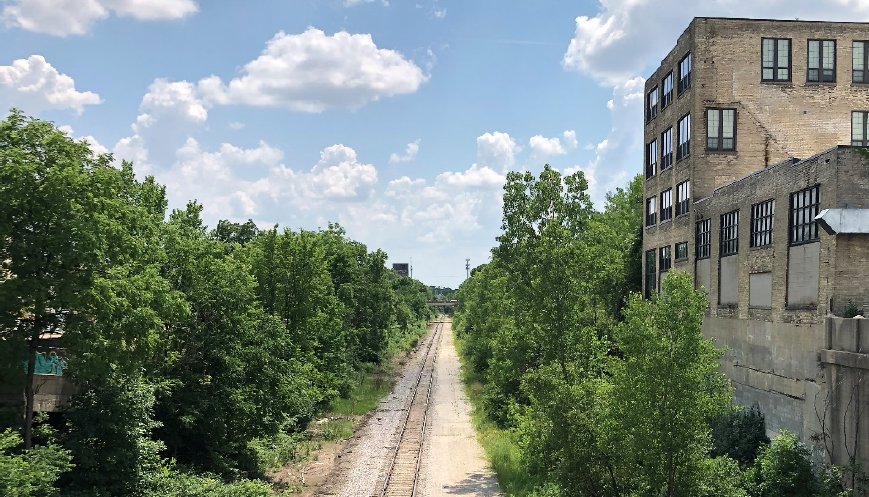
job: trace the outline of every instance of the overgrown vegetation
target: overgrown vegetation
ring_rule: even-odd
[[[59,489],[72,496],[249,496],[269,494],[269,485],[245,477],[257,477],[297,456],[299,433],[334,401],[348,396],[362,373],[376,367],[392,352],[418,339],[420,323],[429,317],[427,286],[385,269],[386,254],[349,239],[338,224],[316,231],[278,229],[259,230],[254,223],[221,222],[210,232],[200,217],[203,207],[194,201],[168,214],[165,189],[150,177],[138,182],[129,162],[116,168],[110,155],[94,155],[84,141],[74,142],[49,122],[27,118],[15,110],[0,126],[0,338],[3,355],[28,368],[2,368],[0,381],[24,392],[26,417],[12,417],[12,431],[0,432],[0,487],[5,495],[30,496],[52,495]],[[78,387],[55,444],[34,436],[34,358],[47,335],[58,336],[69,357],[66,373]],[[332,437],[346,436],[347,426],[337,422],[326,427]]]
[[[687,274],[671,271],[663,281],[661,291],[649,300],[639,298],[642,225],[642,179],[638,175],[626,189],[609,195],[603,212],[594,211],[586,191],[587,183],[581,172],[565,177],[547,166],[538,178],[529,173],[510,173],[505,184],[503,230],[490,263],[476,268],[458,291],[459,308],[454,325],[460,342],[470,388],[479,393],[475,420],[485,448],[507,494],[521,496],[730,496],[849,495],[840,482],[838,468],[815,468],[808,449],[787,432],[771,442],[766,438],[763,416],[757,409],[732,409],[730,385],[718,370],[720,351],[700,334],[707,299]]]

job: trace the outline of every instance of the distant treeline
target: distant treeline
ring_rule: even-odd
[[[387,254],[350,239],[338,224],[318,231],[279,229],[258,230],[252,221],[242,224],[222,221],[210,232],[201,219],[202,206],[194,201],[168,214],[165,188],[149,177],[138,182],[128,161],[116,169],[109,155],[95,155],[85,142],[74,142],[49,122],[28,118],[15,110],[0,125],[0,367],[0,382],[25,394],[27,405],[6,413],[7,430],[0,429],[0,494],[20,496],[66,495],[97,496],[181,495],[266,495],[268,486],[241,477],[262,474],[258,450],[272,440],[300,430],[336,397],[347,394],[361,367],[383,360],[389,345],[409,333],[418,333],[428,313],[429,288],[385,268]],[[37,349],[47,333],[57,334],[69,360],[67,372],[78,388],[64,417],[32,421],[34,391],[27,387]]]

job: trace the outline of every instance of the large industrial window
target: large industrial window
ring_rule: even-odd
[[[688,259],[688,242],[680,242],[675,244],[675,261],[683,261]]]
[[[855,83],[869,83],[869,49],[869,41],[854,41],[852,47],[852,81]]]
[[[752,205],[751,216],[751,226],[750,247],[760,247],[772,244],[773,236],[774,214],[775,200],[771,199],[766,201]]]
[[[721,215],[720,240],[720,253],[721,257],[738,254],[738,210],[735,210]]]
[[[673,100],[673,73],[671,70],[665,77],[662,81],[662,87],[661,108],[662,110],[668,106]]]
[[[867,136],[867,121],[869,121],[869,112],[865,111],[854,111],[852,114],[852,146],[860,146],[864,147],[869,146],[869,136]]]
[[[691,53],[687,53],[679,63],[679,71],[678,94],[680,95],[690,87],[691,79],[692,62]]]
[[[668,246],[661,247],[660,249],[659,272],[664,272],[669,270],[672,266],[671,246],[667,245]]]
[[[672,205],[672,189],[667,189],[661,193],[661,207],[660,218],[661,222],[672,219],[673,212]]]
[[[835,72],[836,44],[835,40],[808,40],[808,60],[807,81],[812,82],[835,82]]]
[[[791,39],[762,38],[762,81],[791,81]]]
[[[696,259],[700,260],[710,258],[711,238],[711,219],[706,219],[696,222],[696,229],[695,243],[696,251]]]
[[[656,216],[657,196],[653,196],[647,199],[646,204],[646,225],[647,227],[655,225],[657,221]]]
[[[707,150],[712,151],[735,151],[736,109],[720,109],[714,108],[707,110]]]
[[[656,287],[656,249],[651,249],[646,252],[645,263],[646,261],[645,281],[644,294],[645,298],[649,299]]]
[[[790,241],[791,245],[810,242],[818,240],[819,236],[817,224],[814,220],[819,211],[819,185],[817,185],[791,194],[790,199]]]
[[[648,143],[646,147],[646,178],[651,178],[656,174],[658,155],[658,143],[656,138],[652,142]]]
[[[661,134],[661,169],[662,171],[673,164],[673,151],[672,128],[669,128]]]
[[[658,109],[658,105],[659,91],[657,86],[647,94],[646,117],[647,122],[652,120],[657,115]]]
[[[690,181],[687,181],[677,184],[676,191],[676,216],[680,216],[689,212],[690,200]]]
[[[687,114],[678,121],[678,140],[679,142],[677,150],[677,160],[687,157],[690,153],[690,114]]]

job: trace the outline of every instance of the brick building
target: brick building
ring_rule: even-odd
[[[841,398],[843,385],[862,385],[862,359],[838,355],[841,340],[832,338],[844,325],[829,316],[842,314],[851,303],[869,311],[869,230],[825,231],[814,217],[825,210],[838,216],[842,209],[869,220],[869,183],[869,157],[861,148],[869,145],[869,24],[709,18],[695,18],[645,86],[645,212],[643,286],[646,296],[657,290],[666,272],[673,270],[693,272],[697,286],[707,288],[710,304],[703,332],[729,348],[721,369],[733,380],[736,402],[747,405],[757,402],[765,413],[771,434],[784,428],[802,435],[805,440],[840,440],[858,425],[831,429],[824,414],[841,415],[832,399]],[[865,448],[854,450],[869,458],[869,442]],[[837,458],[835,450],[826,449],[827,457]],[[852,327],[859,343],[860,326]],[[862,345],[869,351],[869,334]],[[859,347],[846,353],[862,353]]]

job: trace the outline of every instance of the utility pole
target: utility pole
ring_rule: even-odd
[[[466,258],[466,267],[465,265],[466,271],[466,279],[469,278],[470,272],[470,259],[468,258]]]

